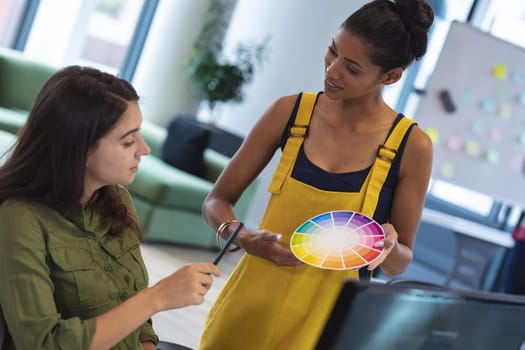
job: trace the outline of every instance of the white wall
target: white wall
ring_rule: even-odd
[[[225,48],[234,47],[238,41],[261,41],[266,35],[271,35],[269,59],[256,73],[253,81],[245,90],[245,101],[241,104],[223,106],[219,125],[244,137],[268,105],[279,96],[295,93],[302,90],[321,90],[323,82],[323,56],[339,26],[346,17],[367,1],[361,0],[284,0],[238,0],[225,41]],[[177,113],[195,112],[198,105],[189,89],[189,83],[180,63],[188,57],[199,29],[207,2],[203,0],[161,0],[133,82],[141,96],[143,116],[162,125]],[[268,197],[266,190],[277,161],[276,156],[260,176],[260,185],[246,222],[249,227],[257,227],[262,217]]]
[[[199,101],[191,91],[188,77],[183,66],[184,62],[190,55],[201,25],[203,13],[207,10],[208,0],[160,0],[139,62],[133,80],[133,84],[141,97],[141,107],[144,118],[152,121],[160,125],[165,125],[178,113],[186,113],[195,114],[198,108]]]
[[[245,100],[242,104],[225,106],[220,117],[220,126],[239,134],[245,136],[268,105],[280,96],[291,94],[301,91],[318,91],[323,88],[324,72],[324,54],[340,24],[354,11],[367,1],[327,0],[238,0],[229,30],[225,37],[226,46],[242,41],[260,41],[267,35],[271,35],[269,60],[265,63],[261,70],[257,71],[254,80],[245,90]],[[258,226],[264,212],[268,198],[267,188],[280,154],[277,154],[259,177],[260,185],[248,216],[246,224],[252,227]]]

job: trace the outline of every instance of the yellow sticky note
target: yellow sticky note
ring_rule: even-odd
[[[466,154],[473,156],[478,156],[480,153],[480,148],[477,142],[475,141],[466,141],[464,145],[464,150]]]
[[[454,175],[454,166],[453,164],[449,162],[446,162],[442,164],[440,168],[440,175],[445,178],[452,178]]]
[[[439,133],[438,129],[434,128],[430,128],[426,129],[427,136],[429,136],[431,140],[434,145],[438,144],[439,138]]]
[[[507,76],[507,72],[508,70],[506,66],[502,64],[496,64],[493,69],[492,73],[495,78],[501,80],[505,80]]]

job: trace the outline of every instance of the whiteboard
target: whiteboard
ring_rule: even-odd
[[[525,50],[464,23],[453,22],[434,71],[428,82],[426,91],[416,108],[414,118],[433,140],[434,147],[433,178],[438,179],[489,195],[497,200],[524,206],[525,199]],[[442,95],[445,90],[451,98],[453,108],[448,111]]]

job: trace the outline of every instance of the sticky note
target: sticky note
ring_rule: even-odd
[[[523,157],[517,154],[514,154],[510,156],[509,161],[509,168],[516,171],[520,170],[522,162],[523,162]]]
[[[488,149],[485,154],[485,158],[487,161],[488,162],[493,164],[497,163],[499,159],[499,155],[497,151],[493,149]]]
[[[481,107],[483,111],[488,113],[492,113],[495,111],[496,107],[496,105],[494,101],[490,98],[484,98],[481,103]]]
[[[439,133],[438,129],[434,128],[429,128],[425,130],[425,131],[430,138],[432,142],[434,145],[438,144],[439,140]]]
[[[481,120],[474,120],[471,127],[472,132],[476,134],[480,134],[484,133],[485,129],[486,129],[485,122]]]
[[[518,143],[522,144],[520,145],[525,145],[525,132],[521,132],[518,136]]]
[[[440,170],[440,175],[445,178],[452,178],[454,175],[454,166],[452,163],[448,162],[445,162],[441,165]]]
[[[507,97],[508,93],[506,88],[504,87],[497,87],[494,93],[496,99],[501,100],[505,99]]]
[[[519,93],[517,98],[519,103],[524,106],[525,106],[525,91],[523,91]]]
[[[465,142],[464,146],[464,150],[466,154],[473,156],[479,156],[480,152],[480,148],[478,143],[475,141],[470,140],[470,141]]]
[[[506,120],[510,119],[512,115],[512,108],[511,104],[507,103],[504,103],[499,106],[498,113],[499,117]]]
[[[473,92],[469,89],[465,89],[463,92],[461,99],[462,99],[463,104],[467,105],[471,105],[472,104],[474,100],[474,96]]]
[[[502,129],[499,127],[492,127],[489,132],[489,137],[490,135],[491,140],[496,141],[500,141],[502,137]]]
[[[454,136],[451,136],[447,139],[446,146],[447,149],[453,151],[458,151],[461,147],[461,141],[459,137],[452,135]]]
[[[496,64],[493,68],[492,73],[495,78],[501,80],[505,80],[507,77],[507,72],[508,70],[506,66],[502,64]]]
[[[522,68],[518,68],[514,70],[511,75],[512,79],[515,83],[520,83],[525,80],[525,70],[521,69]]]

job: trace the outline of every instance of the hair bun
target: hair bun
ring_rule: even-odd
[[[423,0],[395,0],[395,5],[402,21],[407,25],[407,29],[425,31],[423,32],[427,33],[434,20],[434,13],[432,7],[427,3]]]
[[[427,33],[434,20],[434,13],[432,7],[423,0],[395,0],[394,4],[405,27],[409,33],[409,39],[411,50],[415,58],[418,59],[423,56],[426,51],[427,43]]]

